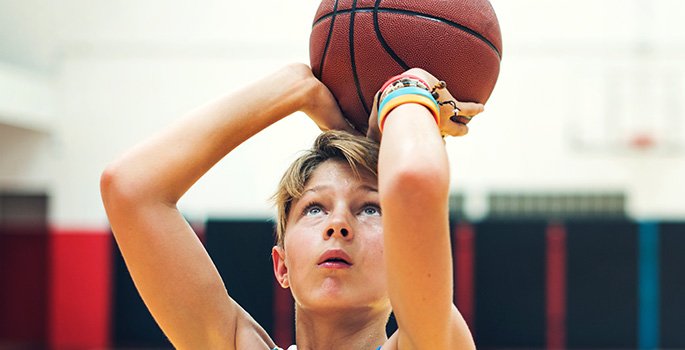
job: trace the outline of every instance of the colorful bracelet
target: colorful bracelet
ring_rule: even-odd
[[[378,111],[378,123],[380,131],[382,132],[387,115],[395,108],[401,104],[412,103],[416,103],[424,106],[430,110],[438,126],[440,123],[440,116],[439,105],[429,91],[416,87],[406,87],[394,91],[387,95],[381,102]]]
[[[379,91],[383,91],[390,85],[396,82],[404,79],[408,79],[417,81],[424,85],[427,90],[429,89],[429,85],[426,81],[419,77],[415,75],[409,74],[401,74],[396,76],[392,77],[386,81],[380,89]]]
[[[437,111],[433,109],[434,107],[432,101],[428,98],[418,95],[412,95],[410,94],[397,97],[388,102],[385,106],[379,119],[379,128],[382,133],[384,128],[384,124],[388,116],[392,110],[400,105],[410,103],[416,103],[424,106],[428,108],[434,118],[438,115]]]
[[[382,91],[380,99],[382,100],[388,95],[394,91],[404,88],[413,87],[422,89],[427,91],[431,91],[424,84],[417,80],[407,78],[403,78],[403,79],[395,81],[395,82],[389,85]]]

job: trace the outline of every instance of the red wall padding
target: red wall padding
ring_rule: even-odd
[[[454,302],[473,334],[475,331],[475,297],[474,292],[475,288],[474,284],[475,244],[475,234],[473,226],[469,223],[461,222],[456,227],[453,232],[454,236],[454,275],[455,293]]]
[[[111,252],[112,236],[106,231],[57,230],[51,237],[50,249],[51,253],[50,262],[51,276],[49,324],[49,340],[53,349],[100,348],[109,346],[110,331],[111,271]]]
[[[547,322],[546,337],[546,344],[548,349],[566,349],[566,273],[566,234],[565,227],[561,224],[553,223],[548,226],[546,234],[547,243],[546,250],[546,318]]]

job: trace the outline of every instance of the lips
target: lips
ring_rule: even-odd
[[[340,249],[331,249],[323,253],[319,259],[318,264],[319,266],[333,268],[342,268],[349,267],[353,265],[352,261],[350,257],[344,250]]]

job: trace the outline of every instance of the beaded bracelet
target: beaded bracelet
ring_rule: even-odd
[[[402,74],[392,77],[386,81],[380,89],[379,91],[385,91],[386,88],[392,84],[393,84],[399,81],[406,80],[413,80],[418,82],[424,86],[417,86],[420,87],[424,88],[427,90],[429,89],[429,85],[426,81],[419,77],[415,75],[409,74]]]
[[[411,87],[418,88],[422,89],[426,91],[430,91],[424,84],[417,80],[412,79],[408,78],[404,78],[396,81],[389,85],[383,90],[381,95],[380,100],[383,100],[388,95],[394,91],[399,89]]]
[[[404,87],[390,92],[380,103],[378,111],[378,120],[379,130],[382,132],[387,115],[395,108],[401,104],[410,103],[416,103],[424,106],[429,109],[438,125],[440,125],[440,116],[439,105],[430,92],[424,89],[416,87]]]

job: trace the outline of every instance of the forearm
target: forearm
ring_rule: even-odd
[[[111,164],[103,177],[103,182],[117,181],[111,189],[128,196],[135,196],[137,201],[148,199],[173,204],[205,173],[229,152],[256,133],[284,117],[301,109],[313,84],[310,78],[300,66],[292,65],[280,70],[272,75],[238,91],[221,97],[193,111],[158,134],[137,146]]]
[[[379,191],[383,216],[386,264],[388,268],[389,293],[399,324],[414,345],[420,348],[447,346],[451,332],[452,288],[452,272],[448,220],[449,170],[444,144],[434,120],[427,108],[416,104],[405,104],[393,110],[386,121],[380,150],[379,167]]]
[[[388,116],[380,148],[379,163],[379,186],[388,190],[385,194],[394,196],[423,197],[428,201],[442,204],[447,201],[449,186],[449,171],[447,155],[444,144],[434,120],[426,108],[417,104],[406,104],[398,107]]]

